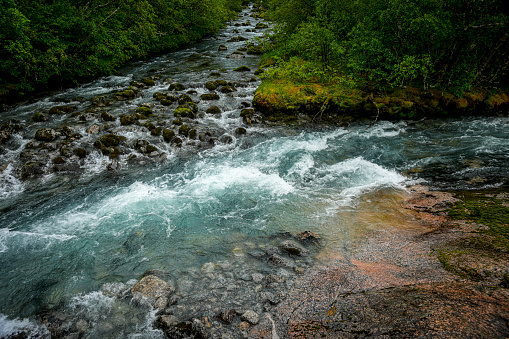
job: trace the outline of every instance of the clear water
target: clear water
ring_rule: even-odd
[[[349,244],[362,237],[367,229],[377,227],[359,221],[358,216],[377,205],[359,202],[367,196],[381,190],[405,195],[405,184],[423,182],[436,188],[460,188],[470,185],[493,187],[507,185],[509,174],[509,118],[505,117],[409,122],[378,122],[368,129],[364,123],[347,128],[299,129],[267,126],[249,127],[246,136],[235,138],[233,144],[219,144],[207,150],[168,150],[168,160],[151,166],[125,166],[121,172],[110,173],[104,169],[104,158],[98,154],[83,165],[86,171],[79,177],[50,175],[28,182],[21,182],[9,165],[0,176],[0,338],[19,329],[32,328],[33,336],[44,336],[44,330],[33,322],[34,315],[44,310],[65,308],[100,323],[105,318],[111,319],[122,337],[156,337],[162,335],[150,325],[154,315],[150,310],[119,302],[98,292],[103,284],[138,279],[148,269],[170,270],[173,280],[206,262],[216,262],[231,258],[233,249],[244,246],[247,242],[287,231],[294,234],[306,230],[322,234],[330,248],[347,253]],[[78,96],[91,97],[126,87],[133,74],[143,73],[152,68],[165,67],[175,80],[193,84],[201,92],[205,74],[214,68],[233,68],[245,63],[256,69],[257,57],[230,61],[217,52],[217,46],[234,34],[231,26],[215,37],[184,50],[132,65],[121,73],[7,112],[3,118],[29,119],[34,111],[60,103],[66,98]],[[225,112],[219,117],[204,117],[205,124],[228,131],[242,125],[238,103],[252,99],[256,83],[239,90],[234,97],[223,97],[220,102]],[[0,154],[3,163],[12,162],[27,141],[20,137]],[[196,52],[210,54],[211,65],[208,69],[184,59]],[[146,90],[143,100],[150,100],[152,93],[168,86]],[[88,332],[87,337],[97,337],[100,329]],[[237,81],[245,75],[230,74]]]

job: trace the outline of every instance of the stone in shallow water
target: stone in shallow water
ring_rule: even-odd
[[[309,253],[307,249],[306,249],[301,245],[294,241],[290,240],[286,240],[280,243],[280,248],[290,254],[299,256],[303,256],[308,254]]]
[[[149,275],[141,279],[131,290],[133,294],[139,294],[144,297],[150,299],[154,301],[162,297],[166,297],[176,291],[172,284],[165,281],[153,275]]]

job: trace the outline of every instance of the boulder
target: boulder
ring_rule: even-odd
[[[136,113],[137,113],[141,114],[145,116],[150,116],[148,115],[152,114],[152,110],[150,108],[143,106],[141,106],[136,109]]]
[[[240,66],[234,69],[233,71],[240,72],[244,72],[252,70],[248,67],[249,66],[243,65],[241,66]]]
[[[309,251],[306,249],[301,245],[294,241],[290,240],[286,240],[280,243],[280,248],[284,251],[292,255],[303,256],[309,254]]]
[[[174,137],[175,136],[175,132],[172,130],[168,129],[164,129],[162,133],[164,141],[167,142],[171,142],[171,141]]]
[[[40,112],[37,112],[33,115],[32,120],[35,122],[43,122],[48,120],[49,118],[49,117]]]
[[[170,85],[168,89],[170,91],[181,91],[185,90],[186,87],[183,84],[179,83],[174,83]]]
[[[131,114],[125,114],[120,116],[120,121],[121,125],[125,126],[127,125],[131,125],[135,123],[136,121],[136,119],[135,115]]]
[[[138,294],[139,295],[150,300],[155,303],[159,298],[166,298],[176,290],[173,285],[153,275],[149,275],[144,277],[139,281],[135,284],[131,291],[134,295]]]
[[[175,109],[174,114],[175,117],[188,117],[193,119],[195,118],[195,114],[192,110],[188,108],[183,106],[180,106]]]
[[[51,108],[50,107],[49,114],[54,115],[61,115],[73,112],[74,111],[74,107],[70,106],[55,106]]]
[[[228,49],[226,45],[221,45],[218,47],[218,51],[226,51]]]
[[[153,86],[155,85],[155,81],[153,79],[149,78],[143,78],[140,80],[144,85],[149,86]]]
[[[227,85],[225,86],[223,86],[220,91],[221,92],[226,94],[227,93],[235,92],[236,90],[235,88]]]
[[[35,139],[39,141],[43,141],[48,142],[54,141],[58,136],[58,133],[53,129],[48,128],[44,128],[36,131],[35,135]]]
[[[221,112],[221,111],[218,106],[213,106],[209,108],[206,111],[206,113],[211,114],[220,114]]]
[[[203,100],[219,100],[219,95],[215,93],[210,93],[208,94],[203,94],[199,97]]]
[[[216,89],[217,89],[218,85],[215,81],[208,81],[205,85],[206,88],[212,91]]]
[[[105,121],[115,121],[116,119],[116,117],[111,114],[107,112],[102,112],[101,115],[102,120]]]
[[[178,102],[181,106],[182,105],[188,102],[192,102],[192,98],[188,95],[187,94],[183,94],[178,98]]]
[[[126,139],[125,137],[116,135],[114,134],[107,134],[98,139],[102,144],[102,145],[106,147],[117,146],[123,141]]]

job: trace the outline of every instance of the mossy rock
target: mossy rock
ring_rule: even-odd
[[[255,29],[265,29],[269,27],[267,24],[263,23],[259,22],[261,23],[257,23],[255,27]]]
[[[149,86],[153,86],[155,85],[155,81],[153,79],[149,78],[143,78],[140,80],[144,85]]]
[[[72,128],[68,126],[63,126],[61,130],[64,135],[68,138],[69,137],[75,133],[75,130]]]
[[[44,174],[44,164],[34,161],[29,161],[22,166],[21,171],[21,177],[25,179],[28,178],[41,175]]]
[[[182,91],[186,89],[186,88],[183,84],[179,83],[174,83],[170,85],[168,89],[170,91]]]
[[[144,120],[148,117],[147,116],[141,113],[135,113],[134,116],[136,120]]]
[[[203,100],[219,100],[220,98],[218,94],[214,93],[211,93],[207,94],[203,94],[199,97]]]
[[[233,71],[240,72],[244,72],[251,71],[251,69],[247,66],[245,65],[241,65],[243,66],[240,66],[234,69]]]
[[[70,106],[55,106],[51,108],[50,107],[49,114],[54,115],[61,115],[70,113],[74,111],[75,109],[74,107]]]
[[[126,140],[126,138],[122,136],[120,136],[113,134],[107,134],[98,139],[105,147],[117,146],[122,142]]]
[[[152,110],[150,108],[143,106],[136,108],[136,113],[143,114],[145,116],[150,116],[148,115],[152,114]]]
[[[218,106],[211,106],[213,107],[209,107],[206,111],[206,113],[211,114],[220,114],[221,112],[221,111]]]
[[[212,77],[217,77],[221,76],[221,73],[217,72],[212,72],[208,75]]]
[[[122,100],[132,99],[136,96],[135,92],[131,89],[127,89],[121,92],[117,93],[117,99]]]
[[[179,135],[188,136],[191,129],[188,125],[183,124],[179,129],[178,132]]]
[[[89,152],[84,148],[77,148],[74,150],[74,154],[75,154],[80,158],[86,158],[88,156]]]
[[[36,112],[32,118],[33,121],[36,122],[44,122],[48,120],[49,118],[49,117],[40,112]]]
[[[245,56],[242,52],[238,51],[236,51],[226,57],[229,59],[241,59],[245,58]]]
[[[134,124],[136,121],[136,119],[135,115],[131,114],[120,115],[120,121],[121,125],[125,126]]]
[[[174,114],[175,117],[182,117],[195,118],[195,113],[190,109],[186,107],[180,106],[175,109]]]
[[[242,109],[240,115],[240,117],[252,116],[255,113],[254,109]]]
[[[107,112],[102,112],[101,115],[102,120],[105,121],[115,121],[116,119],[116,117],[111,114]]]
[[[190,109],[193,113],[197,113],[198,111],[198,107],[196,103],[192,102],[186,102],[185,104],[177,106],[180,107],[184,107]]]
[[[226,45],[221,45],[218,47],[218,51],[227,51],[227,49],[228,49]]]
[[[58,156],[54,158],[52,162],[55,164],[62,164],[66,162],[66,161],[62,156]]]
[[[248,39],[244,37],[240,36],[236,36],[238,37],[233,37],[228,40],[227,42],[238,42],[247,41]]]
[[[242,127],[238,127],[235,131],[235,135],[239,136],[240,135],[244,135],[248,132],[247,131],[246,129]]]
[[[226,93],[224,94],[229,93],[237,91],[235,88],[227,85],[225,86],[223,86],[220,90],[220,92],[224,93]]]
[[[176,137],[171,141],[171,145],[175,146],[176,147],[181,147],[183,143],[183,141],[180,137]]]
[[[56,130],[48,128],[42,128],[44,129],[40,129],[35,132],[35,139],[39,141],[50,142],[55,140],[58,136],[58,134]]]
[[[160,126],[158,127],[157,127],[151,130],[151,135],[154,136],[160,136],[162,132],[162,127]]]
[[[227,81],[226,80],[218,79],[219,80],[215,80],[216,85],[219,86],[223,86],[227,85]]]
[[[205,87],[209,90],[213,91],[213,90],[217,89],[218,85],[215,81],[208,81],[207,83],[206,81]]]
[[[187,94],[183,94],[178,98],[178,102],[181,106],[182,105],[188,102],[192,102],[192,98],[188,95]]]
[[[196,129],[191,129],[189,132],[188,138],[189,136],[189,138],[194,140],[196,139],[198,134]]]
[[[0,144],[2,144],[8,141],[11,137],[11,133],[10,133],[6,131],[0,131]]]
[[[168,129],[164,129],[162,133],[164,141],[167,142],[171,142],[172,140],[175,136],[175,132],[172,130]]]

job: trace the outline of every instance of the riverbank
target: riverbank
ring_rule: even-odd
[[[256,327],[252,329],[248,337],[259,338],[274,337],[274,329],[281,338],[346,338],[379,336],[391,338],[427,338],[431,337],[450,338],[506,338],[509,334],[507,323],[509,319],[509,255],[507,247],[508,223],[493,214],[490,222],[484,219],[491,227],[469,220],[457,220],[450,217],[460,209],[464,212],[473,211],[473,207],[464,209],[464,199],[462,193],[430,191],[424,187],[411,187],[411,197],[400,201],[399,209],[406,210],[403,224],[397,217],[389,217],[385,224],[393,224],[392,231],[382,231],[367,238],[364,245],[351,253],[351,258],[328,256],[325,264],[307,272],[285,302],[278,306],[274,326],[271,319],[265,319]],[[499,210],[507,210],[509,201],[506,188],[487,192],[468,192],[479,195],[477,201],[494,201]],[[472,199],[467,199],[468,206],[473,206]],[[493,229],[499,230],[493,236]]]
[[[481,88],[466,92],[461,96],[456,96],[448,92],[433,89],[427,90],[411,87],[399,88],[383,91],[373,89],[349,87],[342,84],[312,83],[306,83],[302,84],[281,80],[264,80],[256,92],[253,102],[254,108],[265,116],[269,122],[293,122],[298,120],[299,116],[309,121],[346,126],[354,120],[362,119],[379,120],[389,120],[435,118],[467,116],[505,116],[509,108],[509,91],[498,89],[487,89]]]

